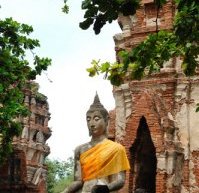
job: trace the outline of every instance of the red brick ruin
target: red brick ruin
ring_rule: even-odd
[[[13,144],[14,150],[8,160],[0,169],[0,193],[46,193],[46,183],[47,169],[44,163],[44,158],[50,153],[50,149],[46,141],[51,135],[51,131],[48,126],[48,122],[50,117],[47,99],[46,97],[38,92],[38,84],[32,82],[29,86],[29,88],[24,89],[25,95],[24,103],[29,109],[31,113],[29,117],[20,118],[23,125],[23,130],[21,136],[13,140]]]
[[[160,72],[146,77],[140,81],[135,80],[131,81],[127,80],[125,83],[118,87],[113,87],[113,93],[115,100],[116,107],[111,113],[111,120],[109,130],[109,138],[119,142],[125,146],[131,165],[131,169],[127,174],[126,184],[120,193],[132,193],[137,189],[145,189],[149,193],[199,193],[199,132],[198,128],[199,122],[199,114],[195,112],[197,103],[199,103],[199,73],[192,77],[187,77],[182,73],[181,66],[181,62],[179,58],[174,58],[170,61],[165,63]],[[129,50],[133,48],[146,38],[147,34],[156,32],[156,9],[153,0],[142,0],[141,6],[134,16],[127,17],[121,16],[117,19],[123,32],[114,36],[116,54],[121,50]],[[157,21],[158,25],[158,29],[172,29],[173,18],[175,14],[175,5],[172,0],[168,0],[166,4],[161,8]]]

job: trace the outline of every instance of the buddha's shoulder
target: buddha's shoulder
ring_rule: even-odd
[[[80,154],[84,152],[90,148],[90,143],[88,142],[83,144],[82,144],[76,147],[75,150],[75,154]]]
[[[107,140],[107,144],[108,142],[111,147],[112,145],[112,148],[119,150],[124,150],[125,148],[123,145],[117,142],[111,140]]]

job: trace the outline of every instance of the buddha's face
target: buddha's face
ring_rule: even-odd
[[[87,124],[89,130],[89,134],[94,137],[97,137],[102,135],[106,133],[107,122],[105,120],[100,111],[89,111],[86,116]]]

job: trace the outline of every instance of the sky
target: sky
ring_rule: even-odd
[[[108,111],[114,109],[115,103],[112,92],[112,86],[108,80],[104,80],[102,76],[92,78],[88,76],[86,69],[90,67],[93,59],[103,61],[115,62],[115,56],[113,35],[121,32],[117,23],[108,24],[104,27],[99,35],[95,35],[92,27],[87,30],[83,30],[79,28],[79,22],[83,21],[83,12],[81,9],[81,0],[68,0],[68,4],[70,8],[69,14],[62,13],[61,9],[63,5],[63,0],[0,0],[0,19],[11,17],[18,22],[28,24],[33,26],[34,31],[30,36],[39,40],[41,46],[34,51],[40,56],[52,58],[52,64],[47,71],[36,79],[40,86],[39,91],[48,97],[49,109],[51,114],[51,118],[49,122],[49,126],[52,130],[52,135],[47,141],[51,151],[49,158],[53,159],[64,160],[73,155],[75,147],[90,140],[88,135],[88,131],[86,123],[86,113],[93,101],[96,91],[98,94],[101,102]]]

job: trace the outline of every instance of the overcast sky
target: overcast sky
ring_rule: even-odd
[[[51,118],[49,125],[52,129],[52,137],[47,141],[51,150],[50,158],[65,160],[72,155],[76,146],[89,140],[88,131],[86,124],[85,114],[93,100],[97,90],[102,104],[110,111],[114,108],[115,102],[112,93],[112,87],[109,82],[101,77],[90,78],[86,70],[90,65],[92,59],[99,59],[102,61],[115,61],[115,56],[113,36],[120,31],[118,24],[115,22],[104,27],[99,35],[95,35],[92,29],[84,31],[79,28],[79,23],[83,18],[83,13],[81,10],[81,0],[67,0],[71,10],[67,15],[61,12],[61,8],[63,5],[63,0],[0,0],[1,9],[0,10],[0,18],[11,17],[19,22],[28,24],[33,26],[34,30],[32,37],[36,38],[40,41],[41,47],[35,51],[42,57],[48,57],[52,59],[52,65],[47,72],[36,80],[40,85],[40,91],[47,96],[50,108]]]

